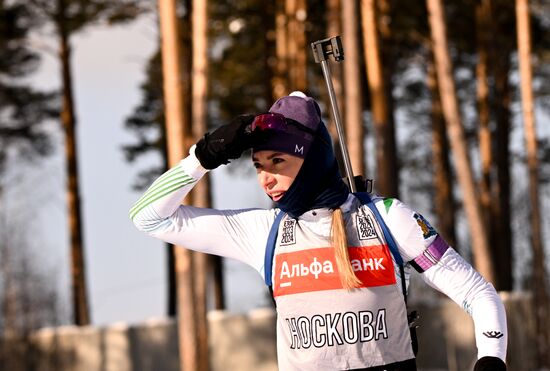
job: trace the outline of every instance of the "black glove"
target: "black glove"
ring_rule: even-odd
[[[481,358],[476,362],[474,367],[474,371],[506,371],[506,365],[501,359],[497,357],[486,356]]]
[[[230,159],[238,159],[244,151],[250,148],[260,139],[260,135],[259,131],[252,132],[251,125],[254,119],[255,115],[239,115],[228,123],[219,127],[210,133],[206,133],[203,138],[196,143],[195,154],[202,166],[206,169],[214,169],[223,164],[228,164]]]

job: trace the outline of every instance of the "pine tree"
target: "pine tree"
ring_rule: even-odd
[[[44,125],[58,113],[55,104],[55,93],[35,90],[26,79],[36,71],[40,63],[39,55],[29,48],[29,32],[40,25],[39,21],[30,11],[25,3],[13,3],[7,4],[0,0],[0,147],[0,173],[2,172],[7,155],[11,151],[20,158],[33,159],[51,153],[52,147],[50,136]]]
[[[98,0],[87,1],[83,0],[31,0],[32,8],[36,15],[52,26],[58,41],[58,47],[62,86],[62,105],[60,117],[65,136],[65,152],[67,171],[67,196],[71,257],[71,276],[74,323],[78,325],[86,325],[90,323],[90,319],[85,279],[85,268],[80,199],[79,177],[77,155],[76,130],[77,120],[74,100],[71,58],[72,49],[70,37],[94,24],[103,23],[110,24],[131,21],[142,11],[141,0],[120,0],[116,1]]]

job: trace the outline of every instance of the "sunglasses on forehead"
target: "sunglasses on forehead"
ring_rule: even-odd
[[[267,113],[256,116],[252,124],[252,131],[257,129],[262,130],[272,130],[284,132],[293,132],[296,131],[289,128],[291,127],[297,128],[297,129],[310,134],[315,135],[315,131],[290,118],[286,118],[284,115],[277,113]]]

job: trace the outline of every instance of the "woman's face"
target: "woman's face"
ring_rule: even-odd
[[[257,172],[258,182],[266,194],[275,202],[281,199],[285,193],[290,187],[297,175],[304,161],[302,158],[280,152],[268,150],[254,152],[253,162]]]

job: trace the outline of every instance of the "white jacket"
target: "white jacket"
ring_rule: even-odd
[[[268,234],[278,209],[255,209],[221,210],[194,207],[181,204],[186,195],[207,171],[202,167],[191,150],[190,155],[158,178],[130,210],[130,216],[137,228],[161,240],[197,251],[235,259],[250,265],[263,277],[264,253]],[[470,314],[474,322],[478,357],[495,356],[505,361],[507,342],[506,314],[501,301],[492,285],[483,279],[480,274],[453,249],[448,247],[438,262],[420,275],[426,283],[449,297]],[[394,237],[404,262],[408,262],[420,257],[434,241],[438,235],[422,216],[398,200],[375,198],[375,205]],[[332,220],[330,210],[307,211],[297,219],[301,226],[321,236],[329,237]],[[345,214],[351,208],[355,197],[351,195],[341,207]],[[278,340],[278,352],[283,351],[280,338]]]

